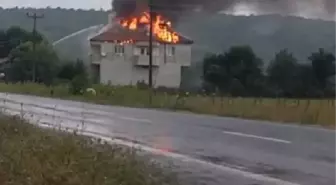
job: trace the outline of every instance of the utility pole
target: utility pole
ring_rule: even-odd
[[[149,76],[148,80],[149,84],[149,101],[150,105],[152,104],[153,82],[153,75],[152,77],[153,71],[153,9],[152,5],[153,7],[152,1],[154,0],[149,0],[149,12],[150,18],[149,42]]]
[[[36,14],[38,13],[28,13],[26,14],[28,18],[32,18],[33,20],[33,42],[32,40],[33,44],[33,63],[32,82],[35,82],[36,80],[36,63],[35,59],[36,60],[35,56],[36,44],[36,29],[37,19],[41,19],[45,17],[44,16],[43,14],[39,15]]]

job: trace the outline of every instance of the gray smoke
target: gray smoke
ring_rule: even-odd
[[[324,4],[324,8],[326,9],[328,13],[333,14],[335,17],[335,13],[336,5],[335,0],[326,0],[326,2]]]
[[[255,14],[274,14],[291,15],[312,18],[316,18],[334,20],[335,18],[335,0],[153,0],[154,4],[154,10],[159,13],[163,14],[174,20],[178,19],[183,14],[196,9],[209,12],[217,12],[221,11],[227,13],[234,13],[238,11],[240,7],[244,7],[245,11]],[[148,6],[148,0],[112,0],[112,6],[117,15],[123,17],[131,15],[139,11],[145,10]]]

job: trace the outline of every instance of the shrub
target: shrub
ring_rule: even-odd
[[[83,75],[78,75],[73,78],[70,84],[69,88],[70,88],[69,90],[71,94],[76,95],[82,94],[86,91],[84,90],[89,87],[89,80],[87,76],[88,75],[81,74]]]

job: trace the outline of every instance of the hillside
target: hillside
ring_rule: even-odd
[[[193,60],[194,66],[188,71],[186,77],[192,79],[193,84],[200,82],[194,78],[199,78],[201,70],[198,63],[207,52],[220,52],[225,50],[234,45],[251,45],[257,54],[263,59],[266,64],[272,59],[275,53],[282,49],[287,48],[301,61],[305,62],[309,54],[321,47],[331,51],[335,49],[335,22],[319,20],[312,20],[294,17],[285,17],[277,15],[251,16],[235,16],[220,14],[215,14],[198,13],[189,16],[181,17],[175,28],[195,41],[193,49]],[[49,8],[36,10],[39,14],[43,13],[46,17],[38,21],[38,28],[49,40],[54,41],[75,32],[94,25],[106,24],[108,12],[103,11],[64,9],[59,8],[55,9]],[[87,60],[88,46],[86,43],[88,36],[99,30],[96,29],[90,29],[87,31],[68,39],[56,46],[56,48],[63,57],[77,58],[80,57]],[[32,21],[25,16],[26,12],[31,12],[33,9],[0,9],[0,30],[13,25],[19,25],[27,29],[32,29]]]
[[[308,54],[320,47],[333,49],[335,37],[335,22],[318,20],[312,20],[294,17],[284,17],[276,15],[254,16],[247,17],[245,16],[233,16],[221,14],[212,15],[203,13],[198,13],[180,19],[177,25],[178,30],[195,40],[195,49],[203,51],[216,52],[221,51],[233,45],[247,44],[252,46],[259,55],[263,58],[269,60],[275,52],[281,49],[286,48],[295,53],[298,58],[304,60]],[[38,20],[38,29],[47,36],[49,40],[54,41],[72,33],[94,25],[105,24],[107,21],[107,12],[103,11],[87,10],[61,9],[46,8],[35,10],[38,14],[44,14],[46,18]],[[32,29],[32,20],[27,18],[25,13],[35,11],[31,9],[0,9],[0,29],[7,28],[13,25],[19,25],[27,29]],[[199,55],[199,52],[194,53]]]
[[[313,51],[315,51],[320,47],[333,50],[335,35],[335,22],[331,22],[318,20],[312,20],[294,17],[285,17],[277,15],[253,16],[248,17],[240,16],[233,16],[221,14],[214,15],[204,14],[194,14],[194,15],[181,19],[178,29],[189,36],[194,39],[196,44],[203,47],[209,47],[210,50],[215,51],[222,51],[227,49],[233,45],[243,45],[247,44],[252,46],[256,53],[260,55],[264,59],[268,60],[272,58],[275,52],[279,51],[280,49],[287,48],[294,53],[301,60],[305,60],[308,55]]]
[[[45,18],[38,20],[37,25],[38,30],[44,34],[51,41],[55,41],[65,36],[82,29],[87,28],[94,25],[103,24],[107,22],[107,12],[103,11],[87,10],[61,9],[61,8],[52,9],[54,8],[39,9],[35,10],[29,8],[23,9],[16,8],[10,9],[4,9],[0,8],[0,29],[4,29],[14,25],[18,25],[26,29],[31,30],[33,25],[33,20],[26,17],[26,12],[37,12],[37,14],[44,14]]]

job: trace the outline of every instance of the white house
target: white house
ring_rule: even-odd
[[[100,83],[115,85],[135,85],[139,82],[144,82],[148,84],[149,68],[149,41],[148,31],[145,29],[130,30],[122,26],[114,20],[110,18],[109,24],[105,30],[98,35],[90,39],[91,54],[91,68]],[[153,41],[153,85],[156,87],[162,87],[177,88],[180,86],[181,80],[182,67],[188,67],[191,63],[191,48],[193,41],[179,34],[179,41],[176,43],[163,42],[154,36]]]

